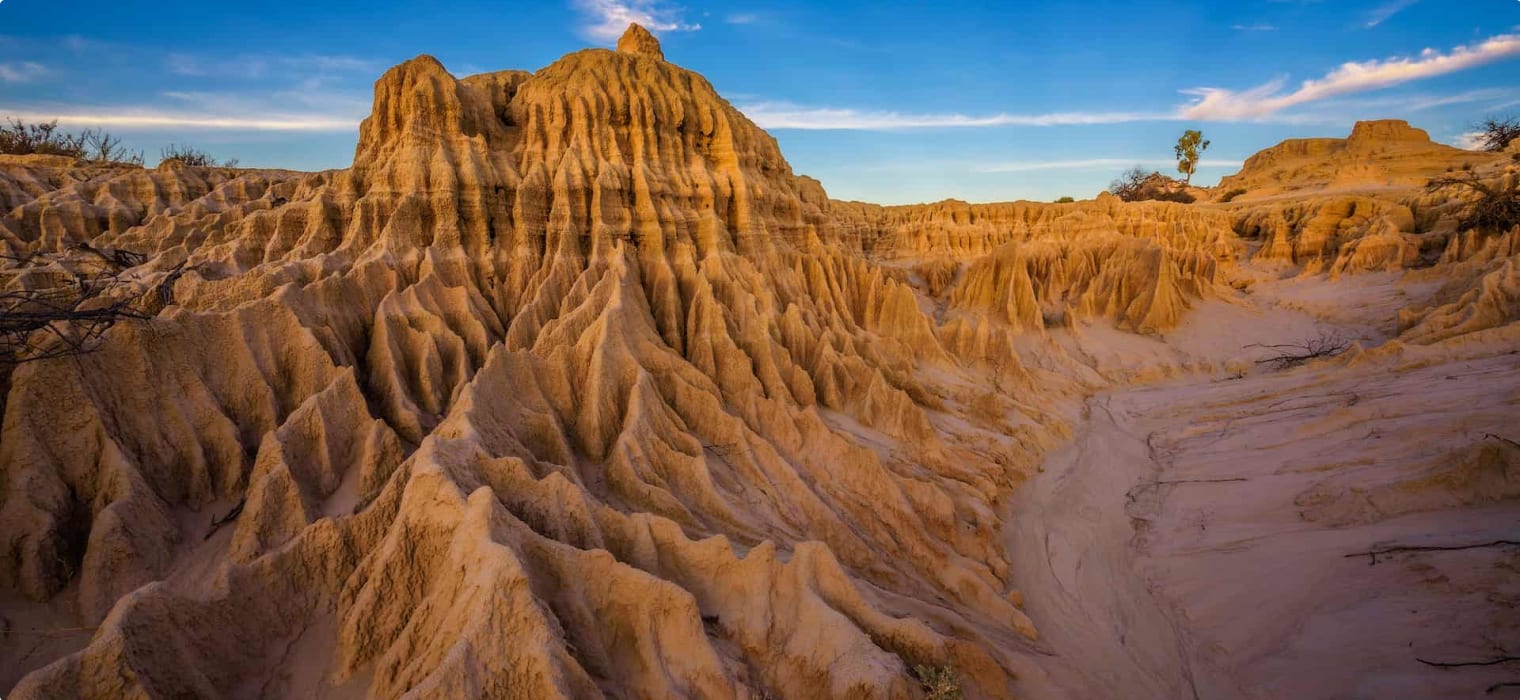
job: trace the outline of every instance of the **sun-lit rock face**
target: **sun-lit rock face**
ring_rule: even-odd
[[[720,97],[703,77],[667,62],[652,34],[633,26],[614,50],[580,50],[536,72],[506,71],[456,79],[431,57],[419,56],[382,75],[350,169],[320,173],[200,168],[149,170],[0,159],[0,248],[13,253],[66,250],[79,243],[149,254],[126,278],[145,298],[153,320],[118,324],[98,351],[67,360],[23,364],[10,373],[0,450],[0,589],[38,610],[49,600],[94,633],[32,664],[8,697],[223,696],[246,692],[306,697],[328,689],[384,697],[912,697],[915,664],[954,665],[972,692],[1007,698],[1039,633],[1018,605],[1002,543],[1000,503],[1066,435],[1097,375],[1041,335],[1085,323],[1152,335],[1177,327],[1194,303],[1226,293],[1227,272],[1269,236],[1270,259],[1301,265],[1350,257],[1347,272],[1410,266],[1408,206],[1357,201],[1264,211],[1147,203],[873,205],[830,201],[818,181],[794,175],[774,140]],[[1432,340],[1514,319],[1513,239],[1452,234],[1447,262],[1471,267],[1472,288],[1406,318],[1412,340]]]
[[[1331,192],[1367,192],[1421,186],[1429,179],[1458,168],[1497,163],[1506,158],[1501,154],[1468,151],[1431,141],[1428,133],[1401,120],[1357,121],[1348,139],[1317,138],[1288,140],[1249,157],[1238,173],[1222,178],[1215,191],[1221,193],[1241,191],[1235,201],[1248,201],[1290,194],[1311,194]]]

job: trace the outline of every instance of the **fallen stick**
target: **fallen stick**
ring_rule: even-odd
[[[1371,560],[1369,566],[1376,565],[1378,556],[1401,552],[1434,551],[1454,551],[1501,546],[1520,546],[1520,541],[1508,540],[1497,540],[1490,542],[1464,545],[1446,546],[1397,546],[1381,549],[1343,555],[1344,558],[1353,558],[1367,555]]]
[[[203,540],[209,540],[211,536],[215,534],[220,527],[236,519],[243,510],[246,503],[246,495],[241,501],[224,516],[218,519],[215,517],[212,521],[209,529]]]
[[[1515,447],[1520,448],[1520,442],[1491,433],[1485,433],[1484,436],[1487,439],[1493,439],[1505,442]]]
[[[1477,666],[1489,666],[1496,665],[1513,661],[1520,661],[1520,656],[1502,656],[1490,660],[1480,661],[1450,662],[1436,662],[1416,657],[1416,660],[1429,666],[1447,668]]]

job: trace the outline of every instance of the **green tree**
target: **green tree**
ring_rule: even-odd
[[[1190,180],[1196,169],[1201,153],[1209,147],[1210,141],[1203,139],[1201,131],[1197,130],[1186,130],[1173,149],[1178,161],[1177,170],[1185,175],[1184,184],[1190,184]]]

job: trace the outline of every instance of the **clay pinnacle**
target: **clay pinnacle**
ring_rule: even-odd
[[[664,56],[658,39],[642,26],[636,23],[631,23],[619,40],[616,47],[617,52],[630,55],[651,57],[660,60],[664,60]]]

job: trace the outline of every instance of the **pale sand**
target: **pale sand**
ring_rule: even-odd
[[[1484,435],[1520,436],[1520,359],[1511,341],[1341,366],[1337,362],[1280,372],[1254,371],[1239,379],[1184,378],[1154,387],[1113,391],[1090,399],[1086,424],[1007,505],[1010,569],[1042,638],[1039,662],[1049,677],[1026,679],[1021,688],[1031,698],[1436,698],[1515,697],[1510,688],[1483,695],[1491,684],[1520,680],[1520,664],[1439,669],[1419,662],[1487,660],[1520,652],[1520,547],[1392,554],[1378,560],[1344,555],[1392,546],[1445,546],[1520,539],[1520,503],[1511,500],[1520,484],[1520,449]],[[1323,283],[1355,299],[1387,296],[1389,279],[1363,278],[1354,283]],[[1273,313],[1240,311],[1235,318],[1256,317],[1259,333]],[[1298,282],[1298,298],[1312,297],[1315,284]]]

